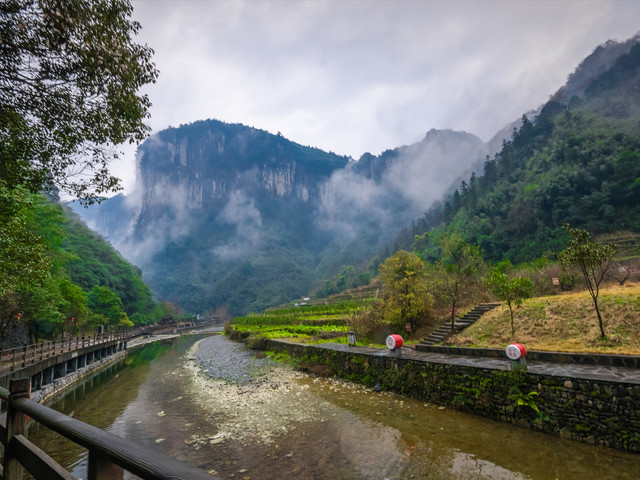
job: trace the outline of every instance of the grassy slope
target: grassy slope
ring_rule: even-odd
[[[486,314],[475,324],[451,339],[449,343],[459,346],[469,346],[485,348],[503,348],[513,341],[524,344],[528,349],[537,350],[640,355],[640,283],[627,283],[623,286],[606,286],[600,293],[599,305],[602,313],[607,341],[600,340],[597,319],[591,298],[586,291],[531,299],[514,311],[515,335],[512,339],[508,307],[504,305]]]
[[[601,341],[592,299],[586,291],[539,297],[527,300],[521,307],[514,310],[516,333],[512,338],[508,308],[504,305],[484,315],[477,323],[451,339],[448,343],[458,346],[486,348],[502,348],[514,341],[521,343],[531,350],[561,351],[640,355],[640,283],[627,282],[624,286],[608,285],[601,290],[599,303],[603,317],[607,341]],[[328,304],[318,304],[305,307],[284,307],[267,310],[262,314],[235,318],[233,327],[240,331],[251,331],[270,338],[282,338],[292,341],[307,343],[328,341],[346,343],[349,319],[355,309],[367,309],[375,295],[368,300],[348,299],[349,291],[335,298],[323,300]],[[419,342],[424,334],[418,332],[414,338],[404,338],[407,343]]]

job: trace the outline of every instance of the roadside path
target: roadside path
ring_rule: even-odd
[[[632,368],[577,364],[565,364],[536,361],[527,361],[528,373],[570,378],[576,378],[634,384],[640,384],[640,369]],[[432,363],[457,365],[496,370],[510,370],[510,359],[473,357],[462,355],[420,352],[407,348],[402,348],[400,354],[402,358]],[[369,347],[350,346],[343,344],[328,343],[314,346],[318,348],[322,348],[343,351],[359,352],[371,355],[388,356],[392,355],[388,349]]]

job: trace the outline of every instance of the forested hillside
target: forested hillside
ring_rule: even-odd
[[[636,43],[629,52],[620,56],[610,68],[592,78],[581,96],[573,95],[566,104],[553,100],[545,105],[536,119],[531,122],[524,116],[521,126],[498,154],[486,161],[482,170],[461,183],[458,189],[439,207],[431,209],[419,223],[407,232],[420,235],[434,227],[441,231],[449,229],[462,233],[467,240],[480,246],[486,259],[497,261],[507,258],[516,263],[554,254],[564,247],[565,236],[562,223],[586,229],[595,235],[622,230],[640,232],[640,44]],[[436,244],[423,236],[415,245],[425,258],[435,258],[438,254]]]
[[[123,258],[108,242],[99,235],[88,228],[79,217],[67,208],[63,208],[65,217],[63,225],[64,237],[61,248],[68,253],[69,257],[66,268],[71,280],[85,291],[89,292],[96,286],[108,287],[121,301],[123,310],[134,324],[147,324],[159,320],[162,314],[162,309],[153,301],[150,289],[142,280],[142,272]]]
[[[159,321],[165,309],[153,301],[148,287],[141,279],[140,271],[127,262],[102,238],[87,228],[74,213],[41,195],[2,189],[2,212],[11,212],[10,218],[3,214],[2,221],[9,221],[7,233],[0,238],[1,266],[3,271],[17,274],[4,276],[0,284],[0,309],[1,314],[0,345],[4,347],[62,335],[66,333],[92,332],[97,326],[120,327]]]

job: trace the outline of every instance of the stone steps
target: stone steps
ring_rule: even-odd
[[[434,345],[443,342],[452,335],[461,331],[474,323],[483,315],[487,312],[502,304],[500,303],[488,303],[475,306],[474,308],[454,321],[453,330],[452,330],[450,321],[445,322],[428,336],[419,342],[416,346],[417,351],[421,345],[427,346]]]

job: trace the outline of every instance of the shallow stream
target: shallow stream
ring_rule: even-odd
[[[640,471],[640,456],[603,448],[593,447],[464,414],[434,405],[340,381],[312,377],[266,360],[235,364],[233,359],[250,357],[223,337],[182,337],[170,345],[152,344],[128,357],[126,361],[101,374],[51,404],[53,408],[86,422],[161,451],[225,478],[244,479],[519,479],[637,479]],[[30,425],[29,438],[80,478],[85,478],[87,452],[38,425]],[[202,363],[201,355],[207,355],[207,363]]]

